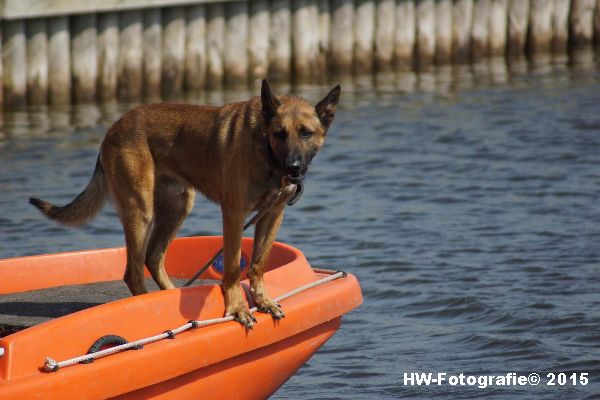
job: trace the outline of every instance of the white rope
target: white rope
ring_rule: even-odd
[[[217,324],[235,320],[233,316],[198,321],[193,320],[175,329],[166,331],[164,333],[135,341],[112,347],[89,354],[84,355],[58,362],[50,357],[47,357],[44,364],[44,371],[53,372],[59,369],[83,362],[93,360],[127,350],[132,349],[139,349],[145,345],[162,340],[168,339],[172,339],[177,335],[188,330]],[[317,273],[328,274],[328,276],[295,289],[275,298],[273,302],[279,302],[297,294],[315,287],[346,276],[346,272],[323,269],[318,269],[314,268],[313,271]],[[252,314],[257,311],[257,307],[254,307],[249,310]]]

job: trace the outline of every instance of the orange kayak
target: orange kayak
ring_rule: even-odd
[[[286,315],[285,319],[274,321],[269,314],[256,313],[257,323],[250,332],[236,322],[219,321],[225,310],[220,286],[215,282],[119,299],[96,305],[91,301],[89,307],[10,333],[0,339],[0,399],[101,399],[112,398],[135,399],[257,399],[269,397],[307,361],[339,328],[342,315],[363,302],[360,287],[354,275],[313,270],[300,250],[277,242],[273,248],[265,281],[270,297],[279,298]],[[54,288],[121,280],[124,272],[125,248],[116,248],[26,257],[0,260],[0,297],[42,292]],[[166,270],[173,279],[188,279],[221,248],[222,237],[191,237],[175,239],[167,251]],[[220,279],[220,267],[216,262],[199,278]],[[244,238],[242,248],[243,258],[248,261],[252,251],[252,239]],[[127,350],[113,351],[138,342],[145,344]],[[89,350],[99,338],[106,339],[102,346]],[[87,351],[97,351],[91,363]],[[110,338],[115,336],[125,341],[112,343]],[[215,324],[205,325],[203,321],[215,319]],[[247,280],[241,283],[247,295]],[[157,340],[143,342],[152,336]]]

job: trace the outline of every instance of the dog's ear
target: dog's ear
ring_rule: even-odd
[[[325,129],[327,130],[331,124],[334,118],[335,110],[340,98],[341,89],[340,85],[336,85],[315,107],[315,109],[320,120]]]
[[[262,113],[265,123],[269,124],[275,115],[277,109],[281,104],[272,92],[271,88],[266,79],[263,79],[262,84],[261,91]]]

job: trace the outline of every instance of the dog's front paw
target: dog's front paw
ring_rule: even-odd
[[[235,304],[227,307],[225,315],[226,317],[233,316],[235,321],[236,321],[243,325],[246,329],[252,330],[256,319],[252,313],[251,313],[244,302],[240,304]]]
[[[254,296],[254,302],[257,308],[260,312],[271,314],[273,318],[277,320],[285,318],[285,314],[282,309],[280,305],[274,302],[266,295],[259,296]]]

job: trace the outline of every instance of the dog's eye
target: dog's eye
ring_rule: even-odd
[[[306,139],[307,139],[313,136],[314,133],[313,132],[306,129],[302,129],[300,133],[301,138]]]
[[[276,131],[273,133],[276,138],[281,140],[285,140],[287,138],[287,134],[285,130],[281,129],[281,130]]]

